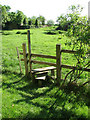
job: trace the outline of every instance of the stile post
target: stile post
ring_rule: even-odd
[[[60,85],[61,77],[61,44],[57,44],[56,47],[56,68],[57,80],[57,84]]]
[[[29,59],[30,71],[30,76],[31,74],[32,67],[31,60],[31,47],[30,34],[30,30],[27,31],[28,43],[28,51]]]
[[[27,56],[26,43],[24,43],[22,44],[23,50],[24,61],[25,67],[25,74],[28,75],[28,63]]]
[[[22,73],[21,63],[20,62],[20,58],[19,54],[18,47],[16,47],[17,51],[17,54],[19,62],[20,69],[20,73]]]

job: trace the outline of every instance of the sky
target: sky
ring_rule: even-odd
[[[16,12],[16,10],[20,10],[21,11],[28,17],[36,16],[38,17],[40,15],[44,16],[47,20],[50,20],[51,19],[55,21],[57,20],[57,16],[58,17],[62,14],[66,14],[67,11],[69,6],[73,5],[77,5],[79,4],[83,7],[84,7],[82,14],[82,15],[87,16],[88,16],[88,3],[90,0],[0,0],[0,4],[3,5],[9,5],[11,7],[11,11]]]

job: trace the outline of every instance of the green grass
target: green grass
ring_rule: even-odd
[[[3,31],[2,36],[2,55],[3,53],[2,60],[2,117],[5,118],[19,118],[23,119],[34,118],[61,118],[65,120],[67,119],[74,120],[80,119],[87,120],[88,118],[88,102],[86,94],[85,89],[82,89],[80,93],[77,89],[77,91],[73,91],[66,88],[67,89],[60,89],[53,84],[49,83],[45,83],[43,87],[39,87],[35,85],[33,85],[31,79],[29,78],[27,79],[24,75],[25,72],[24,67],[24,63],[22,62],[23,75],[20,74],[19,65],[17,57],[17,54],[16,47],[18,47],[19,51],[22,51],[22,43],[24,42],[28,43],[27,38],[27,33],[26,35],[27,30],[13,30],[11,31]],[[59,43],[62,45],[62,49],[71,49],[71,48],[64,45],[65,41],[71,39],[67,37],[66,37],[63,31],[62,32],[61,30],[62,34],[60,34],[56,31],[52,31],[56,33],[54,34],[47,34],[48,29],[50,28],[41,28],[37,29],[31,29],[31,47],[32,53],[45,54],[52,55],[56,56],[56,44]],[[62,57],[62,62],[63,64],[74,65],[76,64],[76,61],[73,55],[67,54],[63,54]],[[85,81],[85,79],[88,79],[88,73],[85,72],[85,74],[81,76],[80,81]],[[69,71],[67,69],[63,69],[62,72],[62,76],[64,79],[65,74]],[[50,62],[57,62],[54,60],[47,59],[35,58],[39,60],[44,60]],[[46,65],[40,65],[36,64],[32,66],[35,68],[43,67]],[[22,55],[21,58],[23,57]]]

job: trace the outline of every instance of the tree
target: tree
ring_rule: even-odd
[[[70,25],[69,26],[69,30],[68,28],[67,34],[71,39],[68,41],[66,41],[66,45],[71,46],[72,48],[72,50],[76,50],[77,51],[75,55],[74,53],[75,59],[76,57],[77,62],[76,64],[77,68],[84,68],[84,67],[87,68],[90,66],[89,57],[89,42],[90,38],[89,34],[90,30],[90,27],[87,21],[87,19],[84,15],[84,17],[80,17],[82,16],[80,15],[83,8],[78,5],[79,6],[73,6],[69,7],[69,11],[71,11],[70,13],[66,15],[68,19],[66,20],[71,21],[72,21]],[[67,75],[66,75],[64,80],[66,81],[67,77],[70,75],[69,83],[72,82],[77,82],[78,78],[80,78],[80,77],[83,73],[84,72],[83,69],[82,70],[76,69],[71,70]],[[87,83],[90,82],[89,80],[88,82],[86,82]],[[82,85],[85,85],[85,83],[84,84]]]
[[[66,15],[62,14],[59,18],[58,16],[57,22],[59,22],[59,28],[63,30],[68,30],[70,25],[70,24],[74,24],[76,20],[80,17],[80,13],[81,13],[83,9],[80,5],[74,6],[76,5],[71,5],[70,7],[69,5],[68,12]]]
[[[36,19],[35,23],[35,27],[38,27],[38,20]]]
[[[2,12],[2,27],[5,27],[5,23],[9,20],[8,13],[11,8],[9,7],[11,6],[7,6],[3,5],[5,6],[0,5],[0,8]]]
[[[52,20],[48,20],[47,23],[48,26],[50,26],[54,25],[54,21]]]
[[[26,16],[23,21],[24,26],[25,25],[28,24],[28,20]]]
[[[28,18],[28,25],[29,25],[33,24],[31,22],[31,18]]]
[[[19,27],[21,24],[23,24],[23,19],[24,21],[25,16],[22,11],[17,10],[16,15],[16,22]]]
[[[33,24],[34,26],[37,18],[35,17],[37,16],[32,16],[31,19],[32,26]]]
[[[37,19],[38,19],[39,25],[45,25],[45,17],[40,15]]]

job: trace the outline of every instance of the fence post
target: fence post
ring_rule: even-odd
[[[29,59],[30,71],[30,76],[31,74],[32,67],[31,62],[31,47],[30,34],[30,30],[27,31],[28,43],[28,51]]]
[[[56,47],[56,65],[57,77],[57,84],[60,85],[61,77],[61,44],[57,44]]]
[[[25,74],[28,75],[28,63],[27,56],[26,43],[24,43],[22,44],[23,50],[24,61],[25,67]]]
[[[16,47],[17,51],[17,56],[19,61],[20,73],[22,73],[21,63],[20,62],[20,58],[19,54],[18,47]]]

